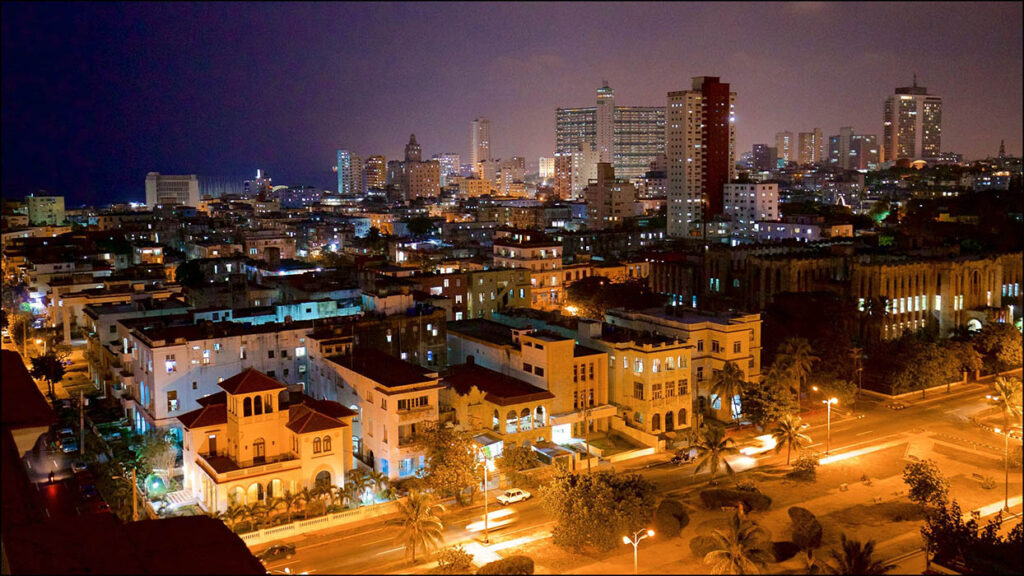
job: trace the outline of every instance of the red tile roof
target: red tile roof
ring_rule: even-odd
[[[357,415],[357,412],[344,406],[337,402],[324,400],[317,400],[300,392],[289,392],[288,406],[292,406],[305,405],[321,413],[331,417],[340,419]]]
[[[218,404],[226,404],[227,400],[226,392],[223,391],[215,393],[202,397],[196,401],[203,406],[208,406]]]
[[[290,407],[289,414],[290,418],[286,426],[295,433],[302,434],[345,427],[347,425],[336,418],[334,418],[323,414],[305,405]]]
[[[251,393],[272,390],[280,390],[286,388],[283,384],[272,378],[252,368],[249,368],[244,371],[219,383],[219,386],[229,394],[233,395]]]
[[[196,410],[177,417],[186,429],[192,429],[222,424],[227,423],[226,410],[226,403],[208,405]]]
[[[481,391],[485,393],[485,401],[502,406],[551,399],[555,397],[551,392],[540,388],[519,379],[499,373],[475,364],[465,364],[452,367],[442,380],[460,395],[467,395],[474,385]]]

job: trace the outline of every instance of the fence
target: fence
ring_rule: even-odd
[[[653,447],[660,451],[665,449],[665,441],[661,439],[656,435],[628,426],[620,416],[611,418],[611,429],[645,446]]]
[[[970,381],[966,379],[925,389],[925,395],[927,398],[927,393],[950,390],[958,386],[963,386],[969,382],[975,383],[985,378],[1005,376],[1017,374],[1021,372],[1020,368],[987,375]],[[865,389],[861,389],[858,393],[886,400],[894,401],[911,397],[916,394],[920,395],[922,390],[916,390],[896,395],[892,395]]]
[[[399,505],[406,498],[399,499],[383,503],[370,505],[304,520],[296,521],[289,524],[255,531],[239,535],[242,540],[250,547],[276,540],[315,531],[370,519],[378,519],[398,513]]]

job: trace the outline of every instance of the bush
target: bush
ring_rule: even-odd
[[[995,479],[991,476],[986,476],[980,483],[981,487],[986,490],[990,490],[996,487],[997,483]]]
[[[819,457],[817,453],[805,451],[801,453],[793,465],[792,476],[808,479],[812,479],[816,477],[816,469],[819,464]]]
[[[744,503],[745,510],[765,510],[769,508],[771,504],[771,498],[759,492],[753,492],[740,490],[722,489],[709,489],[700,492],[700,497],[702,502],[707,508],[712,509],[719,508],[725,506],[735,507],[740,502]]]
[[[516,555],[486,564],[477,571],[477,574],[498,575],[532,575],[534,571],[534,563],[532,559],[526,556],[520,555]]]
[[[438,574],[467,574],[471,572],[473,555],[467,552],[460,546],[446,547],[437,553]]]
[[[698,560],[702,560],[706,554],[716,549],[717,549],[717,542],[712,536],[702,535],[691,539],[689,546],[693,554]]]
[[[812,513],[806,509],[801,507],[789,507],[788,513],[792,523],[792,538],[794,543],[801,549],[812,549],[820,546],[822,538],[822,527],[820,523]]]
[[[682,504],[675,500],[671,499],[667,499],[662,501],[655,513],[654,523],[658,534],[668,537],[674,537],[679,535],[681,531],[689,522],[689,518]]]
[[[743,479],[745,480],[738,481],[735,486],[737,490],[751,492],[760,492],[756,485],[753,481],[748,479]]]
[[[793,558],[802,548],[802,547],[793,542],[786,541],[772,542],[772,552],[776,562],[782,562]]]

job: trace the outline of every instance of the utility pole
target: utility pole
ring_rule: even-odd
[[[84,458],[85,452],[84,427],[84,391],[80,391],[80,396],[79,400],[80,410],[80,453]]]

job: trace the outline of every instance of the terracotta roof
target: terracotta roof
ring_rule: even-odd
[[[217,384],[228,393],[233,395],[251,393],[272,390],[280,390],[285,388],[285,385],[259,371],[250,368]]]
[[[323,414],[305,405],[295,406],[290,408],[289,412],[290,419],[286,426],[295,433],[302,434],[344,427],[346,424],[335,418]]]
[[[371,348],[360,347],[356,349],[350,354],[331,356],[330,360],[364,376],[385,387],[395,387],[432,381],[436,379],[436,372],[424,368]]]
[[[222,403],[209,405],[177,417],[186,429],[191,429],[222,424],[227,423],[226,404]]]
[[[518,379],[475,364],[465,364],[452,367],[443,380],[460,395],[467,395],[474,385],[484,393],[487,401],[501,406],[541,400],[552,399],[556,396],[550,392]]]
[[[359,413],[346,407],[337,402],[324,400],[317,400],[300,392],[295,392],[289,391],[288,406],[294,406],[305,405],[321,413],[334,418],[342,418],[354,416]]]
[[[227,394],[223,390],[203,397],[197,400],[198,403],[203,406],[209,406],[217,404],[226,404],[227,400]]]
[[[2,403],[2,422],[4,426],[14,429],[31,427],[48,426],[57,420],[52,408],[29,373],[24,361],[18,352],[4,349],[0,358],[3,364],[0,368]]]

